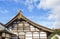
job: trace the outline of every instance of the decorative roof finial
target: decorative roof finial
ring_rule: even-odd
[[[19,10],[18,14],[18,18],[19,20],[22,16],[22,10]]]
[[[19,13],[22,14],[22,10],[19,10]]]

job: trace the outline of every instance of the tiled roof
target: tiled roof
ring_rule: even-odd
[[[24,16],[22,15],[22,11],[20,11],[13,19],[8,22],[5,26],[8,27],[10,23],[11,24],[14,20],[18,19],[22,19],[21,18],[25,20],[27,22],[36,27],[45,31],[52,32],[53,32],[53,30],[43,26],[35,23]]]

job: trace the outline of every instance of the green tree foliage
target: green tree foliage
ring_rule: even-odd
[[[55,30],[54,33],[60,35],[60,28],[59,30]]]
[[[53,33],[48,37],[48,39],[52,39],[50,38],[52,37],[56,34],[60,35],[60,29],[55,29]],[[56,38],[57,38],[57,37],[56,36]]]

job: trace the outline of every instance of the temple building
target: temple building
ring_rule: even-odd
[[[22,13],[22,11],[18,12],[18,14],[12,19],[7,23],[4,26],[6,28],[6,30],[4,30],[4,32],[1,32],[1,35],[3,35],[1,37],[5,35],[5,38],[4,39],[48,39],[48,37],[53,31],[52,29],[49,29],[49,28],[45,27],[44,26],[37,24],[27,18],[27,17],[24,16]],[[8,35],[5,35],[6,33],[9,34],[9,36]],[[8,38],[6,38],[6,36],[7,36]],[[4,33],[5,33],[5,34]]]

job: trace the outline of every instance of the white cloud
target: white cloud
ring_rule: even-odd
[[[26,7],[27,5],[28,10],[30,10],[30,11],[34,8],[32,3],[34,2],[31,0],[26,0],[25,3]]]
[[[32,11],[34,8],[35,7],[33,3],[34,3],[38,0],[13,0],[14,2],[23,4],[28,7],[26,8],[30,11]]]
[[[50,21],[51,20],[55,20],[55,23],[54,21],[52,26],[56,27],[54,28],[60,27],[60,0],[40,0],[40,2],[37,7],[38,9],[43,8],[44,10],[49,9],[51,9],[51,14],[49,16]]]
[[[34,6],[30,4],[28,7],[28,10],[31,11],[33,10]]]
[[[27,5],[27,9],[30,11],[31,11],[37,6],[37,2],[41,0],[10,0],[8,1],[12,1],[16,3],[20,3],[25,5],[26,7]]]
[[[36,6],[37,5],[36,2],[40,1],[38,0],[26,0],[24,4],[26,5],[29,11],[32,11]]]
[[[53,20],[55,20],[55,23],[54,21],[53,26],[55,26],[55,28],[60,28],[60,7],[59,9],[60,6],[56,8],[51,12],[53,13],[49,15],[49,18]]]
[[[60,5],[59,2],[60,4],[60,0],[40,0],[40,2],[37,7],[40,8],[46,9],[51,8],[53,8],[59,5]]]

